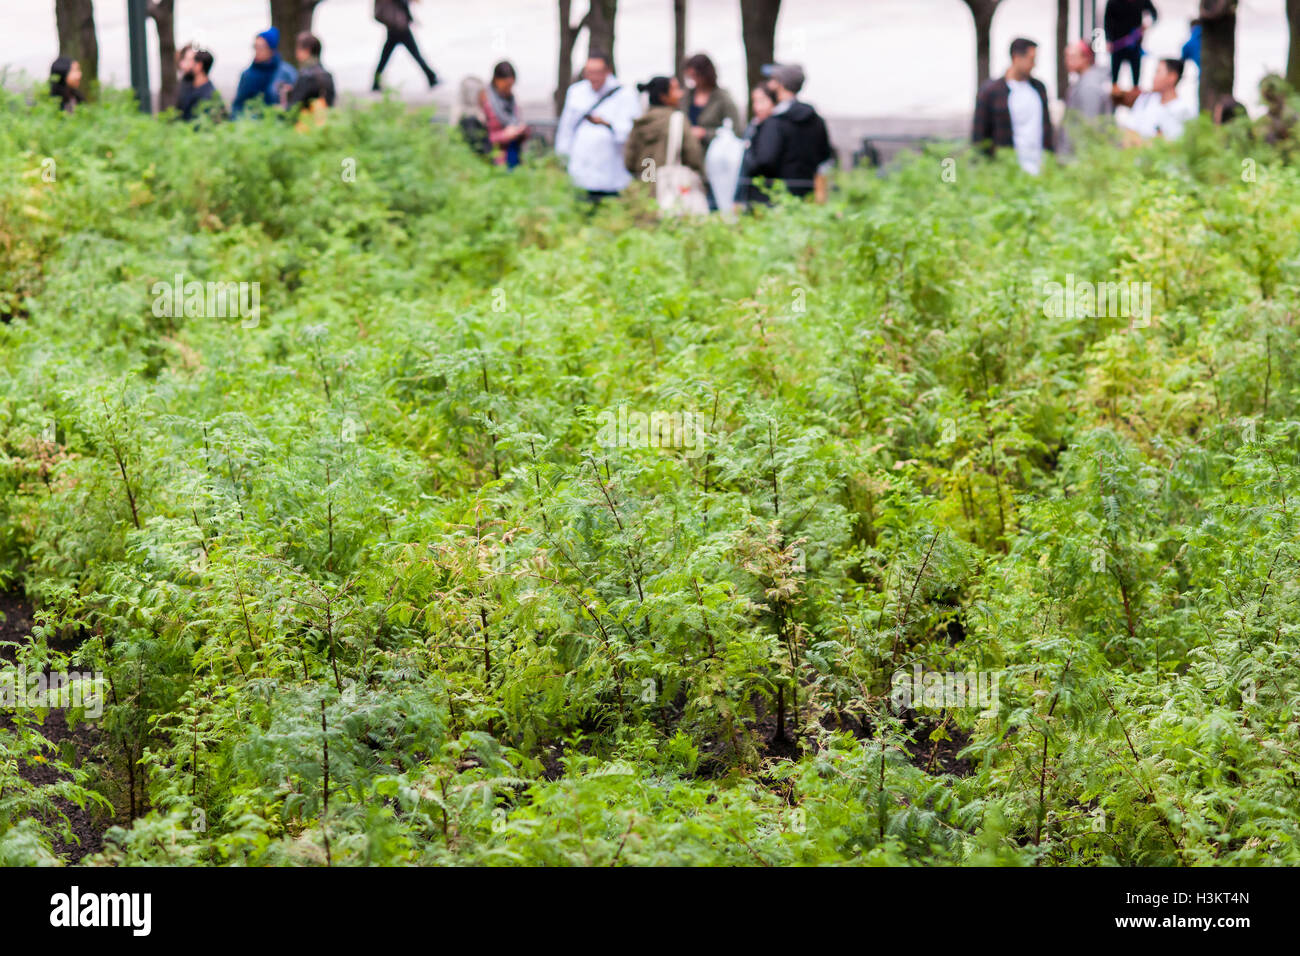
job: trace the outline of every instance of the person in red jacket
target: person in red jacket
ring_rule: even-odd
[[[484,94],[482,106],[494,163],[512,168],[519,165],[523,146],[530,133],[529,128],[520,118],[513,90],[516,80],[516,74],[512,64],[507,61],[501,61],[494,67],[491,82]]]

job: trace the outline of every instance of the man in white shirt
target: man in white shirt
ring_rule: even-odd
[[[1041,102],[1037,93],[1027,80],[1019,80],[1008,76],[1006,81],[1009,89],[1008,104],[1012,125],[1014,147],[1019,165],[1028,174],[1037,175],[1041,170],[1043,152],[1042,133],[1043,128]]]
[[[636,88],[624,88],[612,74],[608,56],[592,52],[583,70],[583,79],[569,88],[557,127],[555,147],[557,154],[568,157],[568,171],[575,185],[586,191],[590,200],[596,202],[620,192],[632,179],[624,164],[623,148],[641,108]]]
[[[1037,44],[1025,38],[1017,38],[1011,45],[1011,66],[1003,77],[989,80],[981,87],[977,99],[971,140],[991,155],[998,147],[1014,147],[1020,168],[1032,175],[1037,175],[1041,170],[1044,152],[1054,149],[1053,132],[1050,119],[1046,89],[1041,82],[1031,75],[1035,65]]]
[[[1112,98],[1118,103],[1129,107],[1128,113],[1117,120],[1119,126],[1127,131],[1129,140],[1147,141],[1157,136],[1176,141],[1183,135],[1185,125],[1196,117],[1196,109],[1178,98],[1177,86],[1183,75],[1183,61],[1176,59],[1162,59],[1157,67],[1150,91],[1144,92],[1139,89],[1121,90],[1116,86],[1112,91]]]

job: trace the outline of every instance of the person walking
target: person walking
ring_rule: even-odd
[[[59,101],[60,109],[71,114],[86,99],[80,89],[82,73],[79,61],[61,56],[54,60],[50,68],[49,87],[51,96]]]
[[[978,92],[973,124],[972,142],[991,156],[1000,148],[1014,148],[1020,168],[1029,174],[1036,175],[1040,172],[1044,153],[1055,149],[1047,91],[1043,83],[1031,75],[1035,65],[1037,44],[1031,40],[1017,37],[1010,46],[1011,65],[1004,76],[988,80]]]
[[[512,64],[507,61],[501,61],[494,66],[491,81],[487,88],[483,105],[483,112],[491,150],[492,162],[513,169],[520,164],[522,148],[530,133],[529,127],[521,120],[513,91],[516,80],[516,73]]]
[[[255,35],[253,43],[253,62],[241,75],[231,110],[232,117],[240,117],[246,105],[260,100],[265,106],[277,106],[280,102],[280,92],[283,85],[291,86],[297,81],[297,70],[279,56],[280,31],[275,26]]]
[[[437,74],[424,60],[413,35],[411,27],[414,20],[408,0],[376,0],[374,8],[374,18],[386,28],[386,39],[374,74],[372,92],[381,91],[381,76],[397,46],[405,46],[425,75],[429,88],[435,87],[438,82]]]
[[[568,89],[557,126],[555,148],[557,154],[567,158],[569,175],[576,186],[584,191],[593,204],[618,193],[632,180],[624,164],[624,147],[640,109],[639,97],[634,89],[625,89],[612,72],[609,56],[601,52],[592,52],[583,68],[583,78]]]
[[[1138,86],[1143,53],[1142,41],[1145,30],[1159,18],[1152,0],[1108,0],[1104,13],[1103,22],[1104,34],[1111,57],[1111,72],[1112,84],[1117,84],[1122,66],[1127,62],[1130,67],[1133,88]]]
[[[770,115],[758,128],[754,136],[751,177],[783,182],[792,196],[803,197],[813,193],[822,168],[833,156],[825,122],[813,107],[796,99],[805,82],[804,70],[796,65],[771,64],[762,69],[769,78],[768,87],[775,104]],[[768,202],[768,198],[760,187],[751,187],[751,201]]]

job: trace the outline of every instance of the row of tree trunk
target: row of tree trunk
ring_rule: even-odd
[[[573,52],[582,30],[587,30],[589,49],[606,52],[613,62],[617,0],[590,0],[580,21],[573,23],[573,0],[558,0],[560,32],[556,98],[557,111],[562,104],[565,91],[575,78]],[[92,0],[56,0],[55,7],[60,53],[79,61],[88,86],[96,82],[98,71],[98,47]],[[760,66],[773,61],[776,23],[782,0],[741,0],[744,40],[747,52],[748,80],[751,88],[761,81]],[[150,0],[146,10],[157,31],[161,64],[160,107],[176,105],[177,76],[169,66],[175,62],[174,0]],[[323,0],[269,0],[272,25],[279,29],[282,39],[280,55],[294,63],[295,51],[292,39],[300,32],[310,30],[316,6]],[[674,34],[673,65],[679,75],[686,56],[687,0],[673,0]]]
[[[1199,13],[1202,30],[1200,97],[1202,110],[1211,110],[1220,97],[1233,91],[1235,76],[1235,35],[1237,0],[1200,0]],[[581,19],[573,23],[573,0],[558,0],[560,40],[555,101],[558,112],[567,88],[575,80],[574,49],[583,29],[587,31],[589,49],[607,52],[613,62],[617,0],[587,0],[587,8]],[[92,0],[56,0],[55,8],[60,54],[79,60],[88,87],[94,86],[98,72],[98,48]],[[751,90],[762,82],[761,66],[774,61],[776,28],[782,0],[739,0],[747,68],[747,83]],[[147,11],[157,30],[161,62],[160,105],[165,108],[176,103],[177,79],[169,64],[175,63],[174,0],[148,0]],[[310,29],[315,9],[322,0],[269,0],[272,25],[281,31],[281,55],[293,63],[295,55],[293,36]],[[990,40],[993,20],[1002,0],[964,0],[975,23],[978,86],[991,76]],[[1285,0],[1290,36],[1287,79],[1293,88],[1300,91],[1300,0]],[[1070,0],[1057,0],[1056,48],[1057,58],[1056,86],[1058,96],[1063,96],[1068,81],[1063,56],[1068,41]],[[678,75],[686,55],[687,0],[673,0],[674,34],[673,64]]]
[[[85,84],[90,88],[96,83],[98,74],[98,46],[92,0],[55,0],[56,27],[61,55],[77,60],[81,65]],[[174,22],[174,0],[149,0],[146,6],[147,17],[153,21],[158,38],[161,73],[159,91],[160,107],[165,108],[176,105],[178,82],[175,68],[176,48]],[[278,28],[283,38],[279,54],[291,63],[295,63],[296,51],[293,39],[301,31],[310,31],[315,8],[323,0],[269,0],[272,25]],[[617,0],[607,0],[612,8]]]

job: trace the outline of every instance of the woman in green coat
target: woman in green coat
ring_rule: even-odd
[[[722,127],[724,119],[730,119],[733,131],[739,136],[743,130],[739,112],[733,99],[726,91],[718,86],[716,69],[710,58],[704,54],[696,54],[688,59],[683,66],[683,75],[690,93],[683,100],[682,108],[687,114],[692,132],[706,151],[718,129]]]
[[[646,83],[637,85],[640,91],[648,94],[649,109],[635,121],[624,147],[625,166],[629,173],[644,182],[654,182],[650,171],[667,164],[672,119],[678,112],[685,97],[682,89],[675,77],[658,76]],[[702,147],[685,126],[684,117],[682,122],[679,164],[702,174],[704,155]]]

